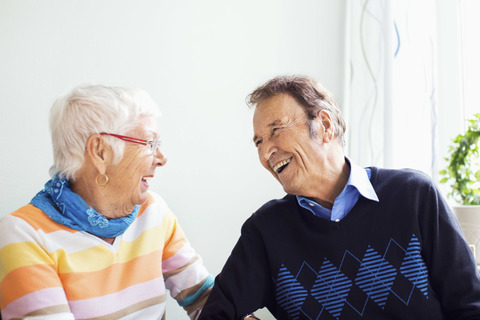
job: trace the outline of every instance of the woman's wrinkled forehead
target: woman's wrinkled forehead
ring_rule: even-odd
[[[152,116],[147,116],[145,117],[139,117],[136,122],[136,126],[130,131],[135,133],[140,134],[145,137],[148,137],[155,138],[159,136],[159,128],[157,118],[156,118]]]

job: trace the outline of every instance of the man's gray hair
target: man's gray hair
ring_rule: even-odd
[[[251,107],[255,106],[260,102],[278,94],[287,94],[294,98],[304,109],[307,115],[309,127],[312,131],[310,124],[320,110],[324,110],[329,113],[333,121],[335,137],[343,142],[344,133],[346,129],[346,125],[340,110],[337,105],[332,93],[318,82],[307,76],[299,75],[278,76],[268,81],[254,90],[247,98],[247,104]]]

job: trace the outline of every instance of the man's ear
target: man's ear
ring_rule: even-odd
[[[110,159],[111,151],[110,147],[107,145],[101,135],[97,134],[92,134],[94,135],[89,136],[86,143],[85,155],[88,160],[96,167],[98,173],[105,174],[106,168],[108,163]]]
[[[320,120],[321,126],[319,132],[316,133],[321,134],[322,140],[325,142],[329,142],[333,140],[334,138],[334,131],[333,122],[330,115],[328,111],[324,110],[320,110],[317,114],[316,119]]]

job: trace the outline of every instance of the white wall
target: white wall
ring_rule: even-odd
[[[158,103],[164,114],[161,124],[165,152],[169,158],[167,166],[158,170],[152,189],[162,194],[178,218],[192,244],[203,257],[210,271],[215,275],[219,272],[238,237],[241,225],[245,219],[267,200],[284,194],[277,182],[260,165],[252,142],[251,111],[246,107],[245,98],[256,86],[278,74],[304,73],[316,77],[332,90],[339,100],[342,96],[344,1],[332,0],[250,0],[234,1],[212,0],[199,1],[121,0],[0,0],[0,136],[1,146],[0,169],[0,215],[7,214],[28,202],[49,178],[48,173],[52,160],[48,121],[49,108],[56,97],[85,82],[132,86],[147,90]],[[169,302],[168,319],[188,319],[173,303]]]

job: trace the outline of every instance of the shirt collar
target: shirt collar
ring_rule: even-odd
[[[378,202],[379,200],[377,195],[370,181],[371,170],[367,168],[366,169],[359,166],[353,162],[347,157],[345,157],[346,161],[350,164],[350,175],[346,187],[347,188],[350,186],[355,187],[362,196],[370,200]]]

